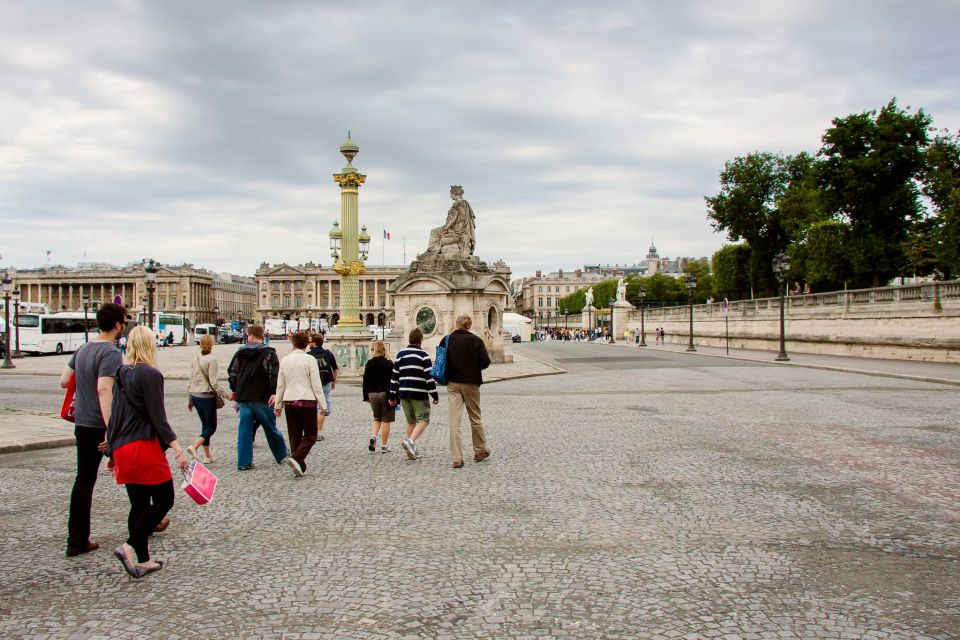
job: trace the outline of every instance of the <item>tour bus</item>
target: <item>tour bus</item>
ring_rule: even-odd
[[[208,323],[198,323],[194,329],[194,339],[196,343],[199,343],[200,339],[203,335],[211,335],[216,343],[217,326],[216,324]]]
[[[16,334],[19,333],[19,346],[21,351],[34,354],[54,353],[59,354],[76,351],[85,341],[85,332],[88,340],[94,338],[98,333],[95,315],[87,314],[86,321],[83,312],[63,312],[49,315],[33,313],[20,314],[14,331],[11,335],[11,345],[13,345]]]
[[[186,327],[183,326],[184,316],[180,314],[159,312],[154,312],[154,318],[153,327],[158,337],[158,341],[163,341],[172,331],[173,335],[173,345],[185,344],[184,336],[190,334],[191,328],[189,319],[186,319]],[[141,311],[137,315],[137,323],[143,325],[147,324],[147,315]]]

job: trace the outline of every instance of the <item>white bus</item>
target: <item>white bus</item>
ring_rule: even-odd
[[[158,337],[158,341],[164,339],[172,332],[174,345],[185,344],[184,335],[189,336],[191,332],[190,319],[186,319],[186,327],[184,328],[183,324],[185,317],[181,314],[158,312],[154,312],[154,318],[153,327]],[[142,312],[137,312],[137,323],[143,325],[147,324],[148,315]]]
[[[27,314],[21,313],[11,339],[12,346],[16,335],[19,332],[19,345],[22,352],[37,354],[74,352],[85,342],[85,332],[88,339],[93,339],[98,333],[95,315],[86,314],[86,332],[84,313],[70,312],[47,315],[31,313]]]

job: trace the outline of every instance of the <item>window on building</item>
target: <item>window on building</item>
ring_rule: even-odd
[[[566,286],[566,293],[569,293],[571,289],[570,286]]]
[[[543,287],[542,286],[538,286],[538,292],[542,292],[543,291]]]
[[[275,309],[276,308],[280,306],[280,296],[278,295],[274,295],[272,299],[273,300],[272,305]]]
[[[561,286],[557,285],[555,290],[558,294],[560,291],[560,287]]]
[[[279,289],[279,282],[277,281],[273,281],[272,283],[272,287],[274,291],[280,290]]]
[[[546,300],[546,306],[548,307],[552,307],[552,298],[548,297]]]
[[[340,303],[340,298],[339,296],[335,296],[334,299],[334,305],[332,306],[339,307]]]
[[[291,304],[291,298],[289,295],[285,295],[284,298],[284,307],[290,308]]]
[[[543,307],[543,297],[538,297],[538,301],[537,306],[539,307]]]
[[[298,295],[298,296],[295,297],[295,307],[300,308],[302,305],[302,297]]]

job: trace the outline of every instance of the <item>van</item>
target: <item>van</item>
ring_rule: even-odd
[[[196,325],[194,331],[194,338],[196,343],[199,343],[201,336],[208,335],[213,336],[216,343],[216,333],[217,335],[216,325],[211,323],[202,323]]]

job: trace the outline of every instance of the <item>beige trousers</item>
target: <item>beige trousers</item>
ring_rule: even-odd
[[[471,427],[472,441],[475,455],[482,453],[487,450],[481,418],[479,385],[448,382],[448,395],[450,446],[453,462],[463,461],[461,437],[461,421],[464,407],[466,407]]]

